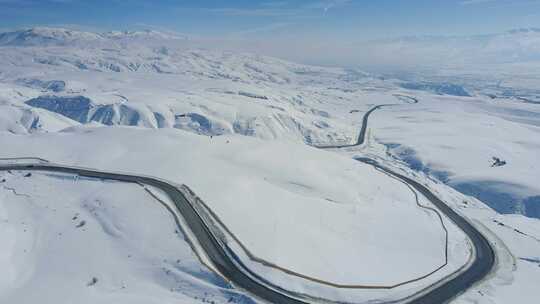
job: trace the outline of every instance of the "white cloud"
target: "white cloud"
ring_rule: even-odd
[[[460,2],[461,5],[471,5],[484,3],[495,2],[498,0],[465,0]]]
[[[236,8],[229,8],[225,7],[223,8],[219,8],[199,9],[203,11],[224,15],[233,16],[293,16],[301,14],[303,11],[298,9],[276,8],[256,8],[252,9]]]
[[[322,1],[316,1],[303,5],[295,6],[286,1],[275,1],[262,3],[259,7],[253,8],[226,7],[210,8],[199,8],[195,10],[230,16],[255,16],[280,17],[311,16],[315,16],[317,12],[322,10],[325,14],[331,9],[343,6],[352,2],[352,0],[324,0]],[[194,10],[190,9],[178,8],[181,10]]]
[[[304,6],[307,9],[319,9],[323,10],[324,13],[326,13],[331,9],[338,7],[343,6],[352,2],[352,0],[326,0],[322,1],[319,1],[310,3]]]

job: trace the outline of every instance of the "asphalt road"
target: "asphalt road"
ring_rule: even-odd
[[[43,171],[73,174],[85,177],[119,181],[126,182],[144,184],[160,189],[165,192],[174,203],[176,207],[185,220],[190,229],[196,237],[203,248],[207,256],[220,273],[231,282],[234,286],[247,291],[255,296],[276,304],[291,304],[310,303],[294,299],[292,293],[272,285],[248,270],[230,248],[220,242],[195,209],[184,195],[174,184],[156,178],[108,172],[64,166],[48,163],[37,163],[35,164],[10,164],[0,165],[0,171],[16,170],[33,171]],[[303,297],[301,294],[296,296]]]
[[[422,304],[445,303],[449,301],[465,291],[475,283],[481,280],[490,272],[494,265],[495,257],[493,249],[485,237],[473,226],[464,218],[447,205],[434,194],[425,186],[406,176],[393,171],[381,165],[375,160],[365,157],[355,159],[356,160],[373,166],[407,183],[424,196],[460,228],[469,238],[472,242],[475,249],[475,258],[472,264],[469,268],[452,279],[439,285],[406,303]],[[349,145],[341,145],[318,147],[327,149],[332,148],[343,148],[362,145],[365,139],[369,117],[372,113],[382,107],[391,105],[379,105],[374,107],[364,114],[361,130],[356,143]]]
[[[493,267],[495,259],[493,249],[485,237],[473,226],[464,218],[453,210],[435,195],[426,187],[414,180],[408,177],[390,170],[369,159],[358,158],[357,160],[362,162],[367,163],[396,177],[407,183],[424,196],[457,225],[469,238],[472,242],[475,249],[475,258],[470,267],[465,271],[461,273],[451,280],[446,282],[408,303],[422,304],[439,303],[445,303],[457,296],[482,279],[490,272]]]
[[[305,304],[318,302],[316,298],[307,295],[291,292],[272,284],[256,274],[243,264],[240,258],[225,243],[221,242],[204,220],[193,205],[175,185],[160,179],[150,177],[124,174],[64,166],[42,162],[33,164],[10,164],[0,165],[0,171],[13,170],[31,170],[57,172],[74,174],[86,177],[144,184],[161,189],[169,196],[195,236],[215,268],[236,287],[244,290],[257,297],[276,304]],[[475,259],[469,268],[452,279],[410,298],[406,303],[423,304],[443,303],[449,301],[486,276],[494,265],[494,254],[490,245],[483,235],[466,220],[450,208],[426,187],[408,177],[395,172],[378,164],[375,160],[366,158],[358,158],[357,160],[371,165],[407,183],[421,193],[468,235],[474,245],[476,253]],[[371,109],[364,115],[362,127],[356,143],[351,145],[327,146],[320,148],[341,148],[360,145],[364,143],[369,116],[376,110],[387,105],[380,105]]]
[[[350,144],[338,145],[314,145],[314,147],[324,149],[335,149],[353,147],[362,145],[364,143],[366,134],[369,116],[375,111],[383,107],[388,106],[392,106],[395,104],[385,104],[381,105],[378,105],[372,108],[364,114],[362,122],[362,124],[360,132],[355,143]]]

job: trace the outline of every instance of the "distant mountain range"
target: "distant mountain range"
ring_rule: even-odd
[[[356,40],[345,47],[331,46],[321,49],[310,49],[308,45],[294,45],[285,47],[287,43],[280,41],[265,40],[247,41],[230,41],[225,38],[197,38],[174,33],[149,30],[137,31],[116,31],[97,33],[58,28],[37,27],[0,33],[0,47],[53,47],[64,46],[73,47],[79,50],[92,48],[100,52],[111,50],[133,51],[144,46],[151,46],[157,54],[167,55],[168,47],[201,48],[222,51],[245,51],[304,63],[352,67],[377,73],[402,72],[412,72],[432,75],[473,74],[491,78],[495,75],[525,75],[529,77],[540,74],[540,28],[522,28],[494,34],[462,36],[414,36],[368,41]],[[100,60],[79,67],[99,65],[98,69],[106,68],[116,70],[126,70],[125,64],[117,64],[111,65]],[[161,62],[152,65],[151,69],[165,73],[170,72]],[[52,55],[45,58],[36,58],[41,62],[48,62]],[[129,69],[138,69],[139,63],[134,63]],[[88,54],[81,57],[88,58],[96,54]],[[129,47],[133,42],[136,48]]]
[[[498,64],[519,63],[534,61],[540,61],[540,29],[531,28],[529,29],[517,29],[497,34],[462,36],[417,36],[371,41],[357,46],[359,61],[368,64],[395,67],[413,67],[417,65],[438,68],[448,66],[463,69],[474,66]]]
[[[128,39],[163,40],[177,40],[186,38],[178,35],[149,30],[137,31],[113,31],[101,33],[97,33],[73,30],[61,28],[35,27],[37,28],[24,29],[15,31],[0,33],[0,46],[60,46],[75,44],[99,44]]]

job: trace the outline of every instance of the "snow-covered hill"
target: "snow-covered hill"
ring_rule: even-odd
[[[408,81],[380,78],[358,70],[309,66],[260,55],[194,48],[186,37],[153,31],[93,33],[51,28],[38,28],[0,34],[0,157],[39,156],[61,163],[153,175],[189,185],[221,216],[229,227],[259,256],[302,273],[346,284],[391,284],[423,274],[441,263],[444,235],[437,217],[416,205],[413,193],[403,184],[349,158],[368,155],[423,182],[480,227],[497,243],[498,265],[492,277],[458,299],[462,303],[502,303],[516,297],[531,303],[535,285],[522,283],[539,281],[538,267],[540,222],[517,215],[501,215],[492,210],[537,216],[538,178],[535,159],[539,145],[540,112],[535,104],[485,96],[481,91],[450,82]],[[0,250],[0,265],[11,274],[0,281],[0,302],[33,303],[45,293],[50,302],[72,302],[59,291],[67,286],[78,292],[80,302],[158,302],[178,300],[187,304],[199,301],[254,303],[258,300],[236,291],[208,271],[174,233],[155,236],[171,227],[150,198],[135,206],[124,203],[140,192],[138,187],[45,174],[26,177],[24,171],[0,174],[0,231],[10,245]],[[440,271],[420,282],[390,291],[356,290],[340,291],[292,277],[255,263],[247,265],[278,285],[328,299],[353,302],[402,297],[463,266],[470,256],[470,247],[463,234],[448,222],[450,262]],[[371,115],[366,146],[330,152],[319,151],[307,145],[349,143],[357,137],[363,114],[377,104],[395,104]],[[78,264],[76,271],[43,266],[45,260]],[[101,244],[83,256],[70,240]],[[82,231],[70,218],[77,214],[84,216],[88,230]],[[507,34],[511,38],[537,35],[533,30]],[[504,167],[491,167],[492,156],[507,161]],[[485,200],[481,202],[454,191],[451,186]],[[52,276],[51,285],[44,289],[39,283]],[[58,192],[70,200],[57,205]],[[97,275],[83,264],[96,265]],[[27,287],[37,291],[31,294],[23,292]],[[105,247],[107,255],[95,257]],[[138,217],[146,227],[136,226]],[[420,196],[419,204],[430,204]]]
[[[104,46],[116,42],[131,42],[135,41],[140,42],[165,41],[171,42],[187,38],[179,35],[150,30],[138,31],[115,31],[100,33],[95,33],[59,28],[37,27],[22,30],[0,33],[0,46],[17,46],[21,47],[34,46],[42,47],[47,46]]]
[[[39,27],[30,29],[0,33],[0,46],[48,46],[57,45],[61,46],[77,44],[85,44],[97,42],[103,42],[104,38],[100,35],[95,33],[78,31],[56,28]]]
[[[109,47],[88,44],[89,38],[81,46],[80,39],[58,39],[58,44],[53,46],[1,47],[0,60],[6,64],[0,69],[0,76],[4,85],[3,103],[16,102],[20,110],[46,109],[80,123],[97,122],[109,125],[127,125],[157,128],[181,128],[207,135],[215,135],[233,133],[269,138],[296,138],[307,142],[348,140],[346,134],[353,130],[341,121],[330,117],[326,109],[335,99],[352,102],[353,96],[347,93],[349,85],[358,82],[368,82],[374,80],[368,75],[351,70],[323,68],[301,65],[263,56],[165,46],[173,40],[167,36],[148,33],[160,38],[164,45],[152,43],[140,44],[139,33],[111,33],[96,35],[78,33],[69,35],[70,31],[50,29],[37,38],[37,43],[49,36],[62,37],[93,37],[95,41],[111,40]],[[332,96],[321,92],[320,88],[331,88]],[[18,128],[10,131],[19,132],[24,129]],[[116,44],[120,36],[123,43]],[[63,34],[49,35],[58,31]],[[347,128],[349,132],[338,132]]]

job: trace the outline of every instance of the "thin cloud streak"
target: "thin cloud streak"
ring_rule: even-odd
[[[326,14],[329,10],[344,6],[352,2],[352,0],[330,0],[326,1],[318,1],[299,6],[291,6],[289,2],[279,1],[262,3],[259,7],[253,8],[222,7],[218,8],[177,8],[182,11],[191,10],[208,13],[218,14],[228,16],[249,16],[272,17],[288,17],[321,15],[317,13],[321,11]]]
[[[496,0],[467,0],[465,1],[461,1],[460,4],[463,5],[471,5],[487,3],[494,2],[498,1]]]

